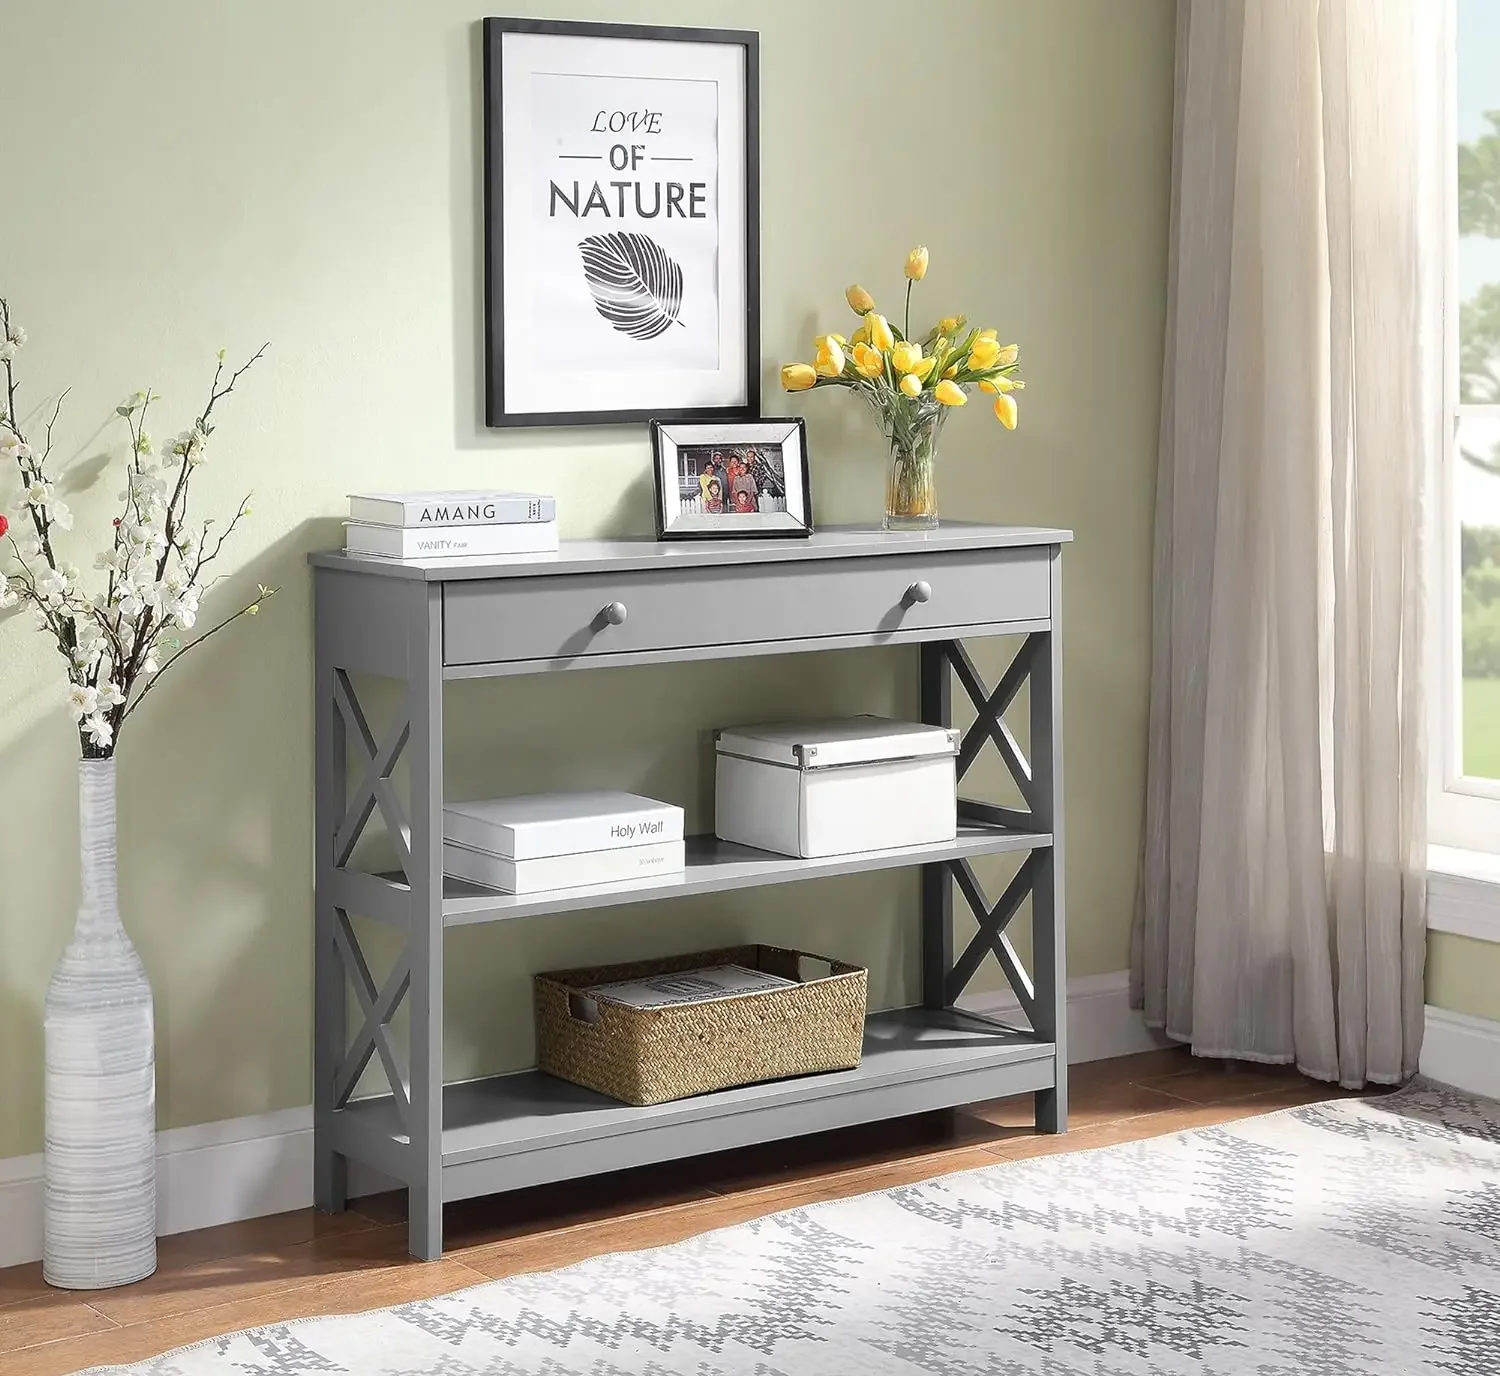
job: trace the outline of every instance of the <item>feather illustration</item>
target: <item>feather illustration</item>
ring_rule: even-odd
[[[579,244],[587,283],[599,314],[617,330],[640,341],[656,338],[676,322],[682,305],[682,268],[652,238],[636,232],[614,232],[585,238]]]

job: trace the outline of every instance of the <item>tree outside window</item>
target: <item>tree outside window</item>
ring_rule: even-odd
[[[1500,779],[1500,528],[1493,513],[1500,508],[1500,413],[1470,412],[1469,407],[1500,407],[1500,281],[1487,281],[1468,287],[1461,280],[1458,329],[1458,400],[1457,452],[1462,466],[1454,481],[1459,500],[1463,692],[1462,771],[1469,776]],[[1486,111],[1480,133],[1457,148],[1458,231],[1461,241],[1500,241],[1500,111]],[[1463,267],[1488,266],[1483,248],[1471,258],[1459,247]],[[1458,42],[1466,41],[1461,10]]]

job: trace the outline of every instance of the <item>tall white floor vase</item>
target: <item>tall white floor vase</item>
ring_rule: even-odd
[[[45,1212],[43,1273],[47,1283],[69,1289],[94,1289],[126,1284],[149,1276],[156,1268],[154,1021],[152,993],[143,967],[121,924],[117,897],[115,760],[87,759],[80,761],[81,900],[73,934],[52,977],[45,1002]]]

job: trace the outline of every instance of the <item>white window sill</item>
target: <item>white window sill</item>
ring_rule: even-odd
[[[1429,931],[1454,934],[1482,941],[1500,943],[1500,854],[1436,846],[1429,846],[1427,921]]]

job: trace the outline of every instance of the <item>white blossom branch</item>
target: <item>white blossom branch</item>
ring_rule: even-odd
[[[120,709],[122,722],[134,712],[161,680],[163,674],[185,656],[208,641],[211,637],[245,616],[256,616],[262,604],[278,593],[281,588],[260,586],[257,598],[250,602],[203,634],[179,649],[163,662],[157,671],[134,698]]]
[[[19,427],[16,401],[19,390],[13,361],[27,336],[13,321],[8,301],[0,297],[0,365],[5,368],[0,446],[15,457],[26,490],[23,505],[35,538],[10,542],[20,570],[7,579],[0,575],[0,603],[23,602],[34,610],[38,626],[49,634],[67,666],[69,701],[85,758],[112,755],[121,724],[155,686],[165,668],[243,616],[253,616],[278,589],[261,587],[258,597],[183,647],[172,633],[193,628],[204,592],[202,577],[250,510],[248,496],[218,538],[210,541],[207,526],[195,537],[187,521],[193,472],[202,462],[215,408],[268,350],[264,344],[247,362],[227,374],[221,349],[204,407],[189,429],[161,451],[163,472],[147,460],[156,450],[146,428],[157,393],[139,391],[116,408],[130,436],[125,488],[107,547],[95,560],[95,568],[108,569],[105,592],[90,598],[81,592],[78,572],[54,546],[56,532],[72,528],[67,504],[56,495],[50,471],[55,428],[68,392],[60,394],[46,423],[42,453],[36,453]],[[157,656],[165,647],[176,651],[158,665]]]

